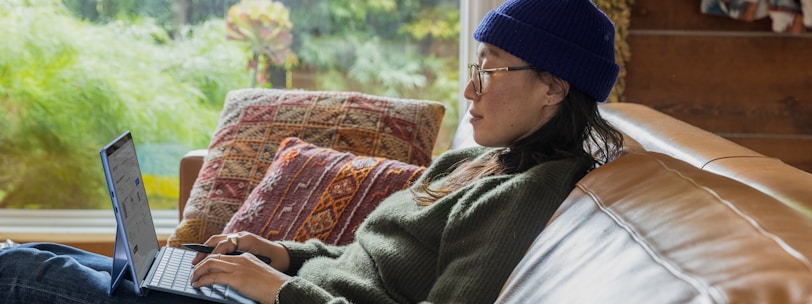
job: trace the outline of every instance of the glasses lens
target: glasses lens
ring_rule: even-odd
[[[478,69],[479,67],[475,64],[470,64],[469,67],[469,77],[474,89],[476,94],[481,94],[481,78],[480,78]]]

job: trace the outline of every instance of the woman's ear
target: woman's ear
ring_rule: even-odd
[[[557,77],[553,77],[549,84],[549,89],[547,93],[550,98],[551,103],[557,104],[564,100],[567,95],[569,91],[570,85],[567,81]]]

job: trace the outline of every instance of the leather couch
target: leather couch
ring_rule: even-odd
[[[497,303],[812,303],[812,175],[642,105],[627,103],[601,104],[601,113],[626,135],[625,153],[617,159],[591,172],[580,181],[533,244],[504,286]],[[193,151],[182,160],[180,178],[180,215],[206,151]],[[473,145],[469,125],[461,123],[453,141],[452,149]]]

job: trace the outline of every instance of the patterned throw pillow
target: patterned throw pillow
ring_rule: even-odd
[[[262,182],[254,189],[246,201],[226,226],[224,233],[248,231],[272,240],[289,240],[304,241],[315,237],[329,244],[343,245],[351,242],[358,227],[371,211],[385,198],[394,192],[406,188],[421,175],[425,168],[383,158],[357,156],[353,154],[315,146],[296,138],[289,138],[282,143]]]
[[[429,164],[444,112],[443,104],[431,101],[399,99],[348,92],[295,91],[260,89],[246,89],[229,92],[217,128],[209,146],[209,150],[185,208],[183,218],[173,234],[169,237],[168,244],[176,247],[184,243],[204,242],[209,236],[219,233],[263,177],[274,156],[280,142],[287,137],[297,137],[316,145],[366,156],[377,156],[422,166]]]

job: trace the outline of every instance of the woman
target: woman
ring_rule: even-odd
[[[412,188],[395,194],[383,201],[358,230],[354,243],[339,248],[313,240],[303,243],[269,241],[248,233],[212,236],[206,243],[217,247],[211,255],[199,254],[194,261],[193,287],[223,283],[262,303],[402,303],[425,302],[448,303],[492,303],[515,265],[580,178],[593,168],[610,160],[622,145],[622,136],[600,117],[596,105],[607,98],[619,71],[614,61],[614,28],[610,21],[588,0],[510,0],[487,14],[473,34],[479,42],[477,63],[470,66],[470,80],[464,96],[472,101],[470,111],[475,141],[483,147],[451,151],[436,159]],[[109,299],[102,291],[109,283],[110,260],[59,245],[49,244],[0,251],[0,295],[24,298],[42,290],[54,290],[48,297],[60,301],[181,301],[173,296],[153,293],[145,299],[121,294]],[[52,277],[33,279],[21,269],[39,264],[53,265]],[[251,254],[272,257],[271,265],[263,264]],[[83,295],[68,293],[79,286],[89,286]],[[251,253],[237,256],[223,255],[238,249]],[[81,279],[68,282],[64,279],[78,273]],[[11,266],[6,255],[18,261]]]

